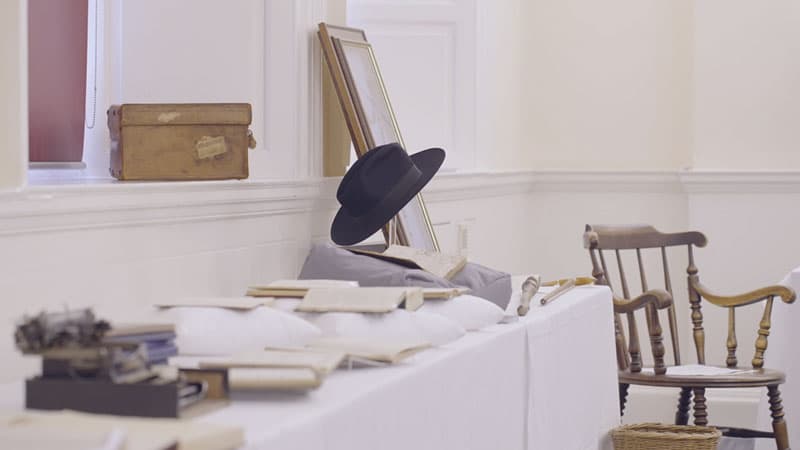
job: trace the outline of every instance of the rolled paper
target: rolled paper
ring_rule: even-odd
[[[525,316],[529,310],[531,301],[533,297],[538,290],[541,283],[541,278],[537,275],[526,278],[522,285],[522,292],[520,298],[520,304],[517,309],[518,316]]]

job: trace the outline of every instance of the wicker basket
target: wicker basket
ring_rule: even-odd
[[[716,450],[721,433],[717,428],[694,426],[669,425],[653,423],[642,423],[621,426],[612,430],[611,434],[615,450]]]

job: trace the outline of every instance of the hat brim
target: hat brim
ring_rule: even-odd
[[[421,190],[433,177],[441,166],[445,158],[445,152],[440,148],[430,148],[409,156],[422,174],[416,182],[408,187],[401,195],[392,200],[384,200],[377,203],[375,207],[363,215],[356,217],[349,215],[344,208],[340,208],[333,221],[331,228],[331,237],[336,244],[343,245],[352,245],[362,241],[376,232],[384,225],[418,194]]]

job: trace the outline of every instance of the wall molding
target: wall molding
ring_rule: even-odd
[[[339,207],[334,197],[341,178],[308,178],[300,180],[227,180],[223,181],[130,183],[100,180],[91,183],[29,186],[19,191],[0,194],[0,236],[6,235],[163,224],[220,220],[271,215],[300,214]],[[465,173],[441,174],[424,192],[429,201],[444,201],[479,198],[530,192],[530,174],[523,172],[509,173]]]
[[[800,171],[761,171],[721,170],[695,170],[693,171],[683,171],[678,174],[686,192],[695,194],[712,193],[747,193],[751,194],[772,193],[800,193]]]
[[[80,183],[62,180],[62,184],[34,185],[15,192],[0,193],[0,235],[198,221],[205,221],[257,216],[307,213],[319,210],[337,208],[335,194],[340,178],[306,178],[298,180],[251,180],[235,181],[127,183],[104,180]],[[426,202],[433,203],[540,193],[666,193],[686,195],[713,193],[729,194],[800,193],[800,171],[770,172],[717,171],[606,171],[539,170],[533,171],[481,172],[441,172],[423,191]]]
[[[653,171],[649,170],[629,171],[594,171],[562,170],[554,169],[533,171],[534,179],[534,190],[540,192],[580,192],[585,193],[598,192],[649,193],[679,193],[684,192],[678,171]]]

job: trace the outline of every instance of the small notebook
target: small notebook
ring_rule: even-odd
[[[337,368],[345,357],[345,353],[338,351],[315,351],[306,349],[286,350],[271,349],[263,351],[243,353],[223,358],[217,358],[199,361],[198,368],[309,368],[322,374],[328,374]]]
[[[307,291],[312,288],[338,288],[359,287],[358,282],[354,281],[332,280],[319,280],[278,280],[270,283],[264,286],[253,286],[249,287],[246,295],[253,297],[285,297],[300,298],[304,297]]]
[[[333,350],[343,352],[350,357],[393,364],[403,360],[415,354],[431,347],[430,343],[418,339],[408,340],[388,340],[362,339],[342,337],[323,337],[310,342],[306,347],[316,350]]]
[[[351,252],[381,259],[408,267],[421,269],[440,277],[448,279],[463,269],[467,262],[467,258],[462,255],[450,254],[397,245],[392,245],[382,252],[375,252],[367,250],[348,248]]]
[[[299,312],[351,312],[374,313],[385,313],[400,308],[404,308],[411,311],[418,309],[423,304],[423,292],[421,288],[390,287],[368,287],[364,288],[314,288],[310,289],[295,310]]]
[[[242,310],[250,310],[262,306],[268,305],[272,303],[272,299],[262,299],[250,297],[187,297],[173,300],[157,302],[153,305],[160,308],[183,307],[212,307]]]

